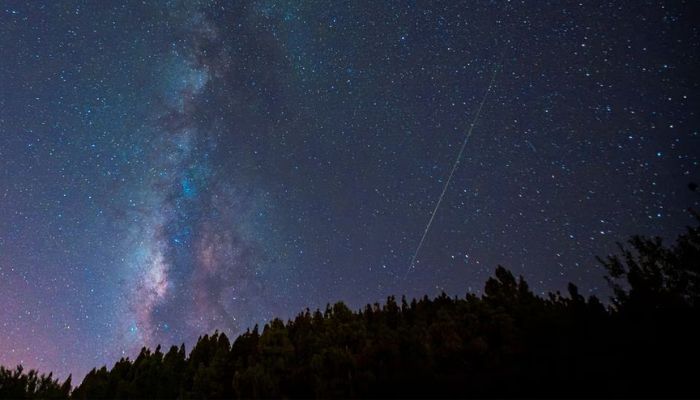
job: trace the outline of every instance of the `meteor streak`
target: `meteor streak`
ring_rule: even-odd
[[[494,84],[498,69],[498,64],[495,64],[489,85],[480,103],[476,113],[470,125],[460,149],[454,162],[451,170],[440,195],[434,208],[420,240],[413,255],[409,266],[406,272],[406,277],[413,268],[425,240],[437,212],[440,206],[454,174],[460,162],[465,149],[468,142],[473,133],[474,128],[478,120],[489,93],[490,93]]]

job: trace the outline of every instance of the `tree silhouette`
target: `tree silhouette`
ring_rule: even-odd
[[[59,399],[69,397],[71,386],[71,379],[70,375],[61,385],[58,380],[53,378],[51,373],[48,375],[40,374],[35,370],[31,370],[25,373],[22,366],[17,366],[13,371],[0,366],[0,398],[17,399]]]
[[[687,232],[679,236],[674,246],[666,247],[660,237],[650,238],[639,236],[632,237],[629,241],[631,248],[618,244],[621,254],[609,256],[605,259],[598,258],[608,272],[608,279],[614,291],[613,303],[622,310],[635,310],[639,312],[646,312],[652,310],[667,311],[680,308],[697,308],[700,297],[700,227],[688,227]],[[695,217],[700,219],[698,215],[694,213]]]

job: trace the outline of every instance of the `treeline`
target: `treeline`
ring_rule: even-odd
[[[18,366],[13,370],[0,366],[0,398],[7,399],[23,399],[27,398],[48,399],[64,399],[69,397],[71,390],[71,380],[70,376],[64,383],[59,383],[58,379],[54,379],[51,373],[48,375],[41,375],[35,370],[31,370],[25,373],[23,366]]]
[[[124,357],[111,368],[93,369],[70,395],[77,399],[126,398],[389,397],[568,397],[573,396],[698,397],[697,372],[700,330],[697,322],[700,281],[700,231],[691,227],[671,246],[664,246],[659,238],[632,237],[628,247],[620,246],[620,254],[600,260],[615,294],[609,307],[594,297],[584,298],[572,283],[567,294],[554,293],[544,298],[534,295],[524,280],[499,267],[485,285],[483,296],[425,298],[410,301],[389,297],[384,305],[374,304],[354,313],[341,302],[313,312],[307,309],[288,323],[278,319],[240,335],[232,344],[223,332],[201,337],[188,355],[184,346],[142,351],[134,361]],[[67,396],[71,382],[61,384],[46,377],[21,381],[25,374],[0,370],[0,397],[50,398]]]

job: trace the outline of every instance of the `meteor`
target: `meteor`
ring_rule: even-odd
[[[438,199],[426,226],[406,272],[406,276],[414,269],[414,265],[425,240],[437,212],[440,206],[454,174],[460,162],[468,142],[473,133],[476,123],[477,123],[486,100],[495,83],[499,65],[495,64],[489,85],[483,96],[476,113],[470,125],[460,149],[454,162],[448,177],[444,185],[441,193]]]

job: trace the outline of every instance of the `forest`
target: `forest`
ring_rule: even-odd
[[[582,296],[575,285],[569,284],[567,293],[550,293],[546,298],[533,294],[526,281],[500,266],[486,283],[482,296],[448,297],[410,299],[389,297],[384,304],[373,304],[355,312],[340,302],[320,310],[304,310],[289,322],[275,319],[261,328],[255,327],[231,341],[224,333],[216,332],[202,336],[188,354],[185,345],[151,349],[143,348],[135,359],[123,358],[111,367],[93,368],[79,385],[72,387],[70,378],[63,382],[33,370],[0,368],[0,398],[63,398],[86,399],[115,398],[260,398],[407,397],[699,397],[696,364],[700,354],[697,314],[699,295],[700,227],[690,227],[669,246],[660,239],[636,236],[620,246],[617,254],[598,259],[614,295],[608,300]]]

